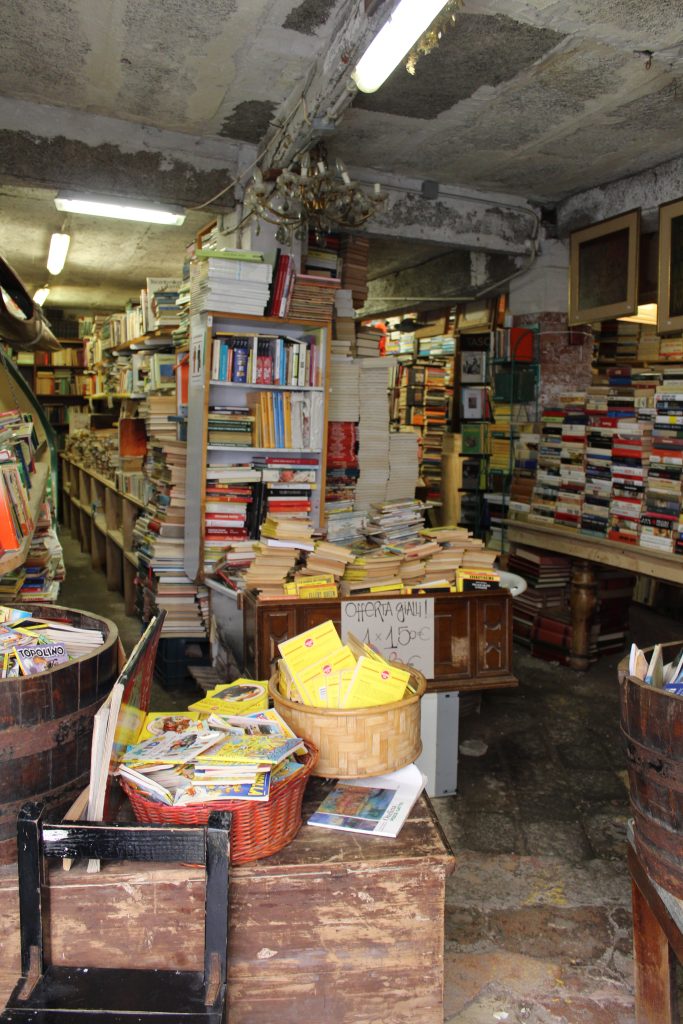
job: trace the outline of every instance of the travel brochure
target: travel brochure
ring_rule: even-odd
[[[393,772],[373,777],[345,780],[338,783],[322,802],[317,810],[308,820],[309,825],[336,830],[359,832],[375,836],[396,837],[425,786],[427,781],[426,777],[414,763]]]

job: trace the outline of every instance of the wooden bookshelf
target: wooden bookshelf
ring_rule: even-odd
[[[143,502],[133,495],[118,490],[114,481],[62,454],[61,458],[62,502],[62,521],[79,542],[82,550],[90,555],[92,568],[102,572],[106,577],[107,589],[123,593],[126,614],[135,614],[135,580],[137,573],[137,556],[133,547],[133,528],[140,510],[145,507]]]
[[[36,463],[36,470],[32,478],[29,499],[31,515],[34,525],[37,520],[39,508],[45,496],[46,487],[50,468],[46,451],[44,458]],[[34,529],[24,538],[21,545],[17,550],[5,552],[0,558],[0,575],[11,572],[23,564],[26,559],[33,536]]]
[[[253,459],[310,457],[315,460],[315,483],[312,487],[310,519],[317,527],[323,522],[327,439],[327,393],[329,365],[330,324],[326,321],[286,319],[245,314],[205,313],[192,316],[192,337],[203,341],[201,346],[195,342],[190,351],[190,365],[187,444],[189,452],[203,453],[205,458],[188,458],[186,485],[185,571],[192,581],[203,577],[207,463],[213,468],[249,464]],[[209,417],[212,410],[228,406],[249,412],[249,395],[258,392],[269,394],[300,392],[311,397],[317,395],[321,401],[317,434],[309,438],[307,447],[267,447],[248,445],[207,445]],[[213,343],[216,337],[230,335],[267,339],[284,338],[295,342],[310,339],[310,347],[315,349],[317,373],[313,384],[257,384],[255,380],[212,379]],[[256,346],[251,355],[256,358]]]

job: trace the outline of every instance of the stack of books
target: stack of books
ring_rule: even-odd
[[[342,237],[340,251],[342,263],[341,287],[351,291],[354,309],[359,309],[363,307],[367,299],[368,291],[367,279],[368,267],[369,239],[363,236],[350,234]]]
[[[273,266],[265,261],[262,253],[243,250],[200,250],[196,251],[190,265],[190,314],[206,312],[226,312],[262,315],[269,300]]]
[[[289,318],[307,321],[332,321],[335,305],[335,294],[340,284],[339,279],[325,277],[309,274],[296,274],[294,280],[287,312]]]
[[[384,501],[389,473],[389,404],[386,397],[391,359],[365,359],[361,361],[359,384],[360,394],[359,398],[360,410],[358,433],[359,452],[358,457],[360,473],[356,490],[356,510],[368,510],[373,502]]]
[[[331,345],[332,354],[349,356],[353,354],[356,336],[355,314],[351,289],[340,288],[335,292],[334,303],[333,331]]]
[[[564,411],[559,405],[543,408],[541,420],[541,428],[538,445],[537,472],[530,505],[528,520],[547,522],[554,521],[557,498],[560,486],[560,474],[562,439],[562,426],[564,418]]]
[[[556,524],[577,528],[581,522],[583,495],[586,481],[585,468],[585,460],[587,417],[585,406],[585,393],[561,395],[559,400],[565,411],[562,422],[561,435],[559,484],[554,513],[554,520]]]

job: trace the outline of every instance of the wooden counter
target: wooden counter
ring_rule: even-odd
[[[518,681],[512,673],[512,598],[507,588],[493,591],[434,595],[434,677],[428,681],[428,691],[468,691],[517,686]],[[341,630],[341,599],[260,601],[253,592],[246,592],[243,597],[245,671],[256,679],[269,678],[278,656],[277,644],[329,619]],[[372,595],[362,595],[352,599],[392,601],[391,597],[382,598]]]
[[[445,880],[455,867],[454,857],[433,814],[428,798],[421,797],[396,840],[303,826],[295,840],[278,855],[231,869],[228,983],[230,1024],[372,1024],[389,1020],[394,1024],[443,1024]],[[80,965],[201,968],[203,949],[203,871],[189,866],[107,864],[100,874],[87,874],[81,865],[66,873],[58,866],[50,869],[48,958],[63,964]],[[0,874],[0,1007],[20,973],[17,893],[14,873]],[[316,808],[326,788],[319,779],[309,782],[303,820]]]
[[[605,565],[683,585],[683,557],[649,550],[636,546],[585,536],[573,529],[530,522],[510,520],[506,522],[508,542],[569,556],[572,560],[572,574],[570,586],[570,598],[572,629],[571,667],[581,670],[588,668],[589,620],[595,606],[596,596],[596,581],[593,564]]]

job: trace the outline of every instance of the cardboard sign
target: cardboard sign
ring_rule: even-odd
[[[341,601],[341,620],[342,642],[346,642],[349,633],[374,647],[389,660],[401,662],[422,672],[428,680],[434,676],[434,598],[417,597],[381,598],[368,598],[360,597]]]

